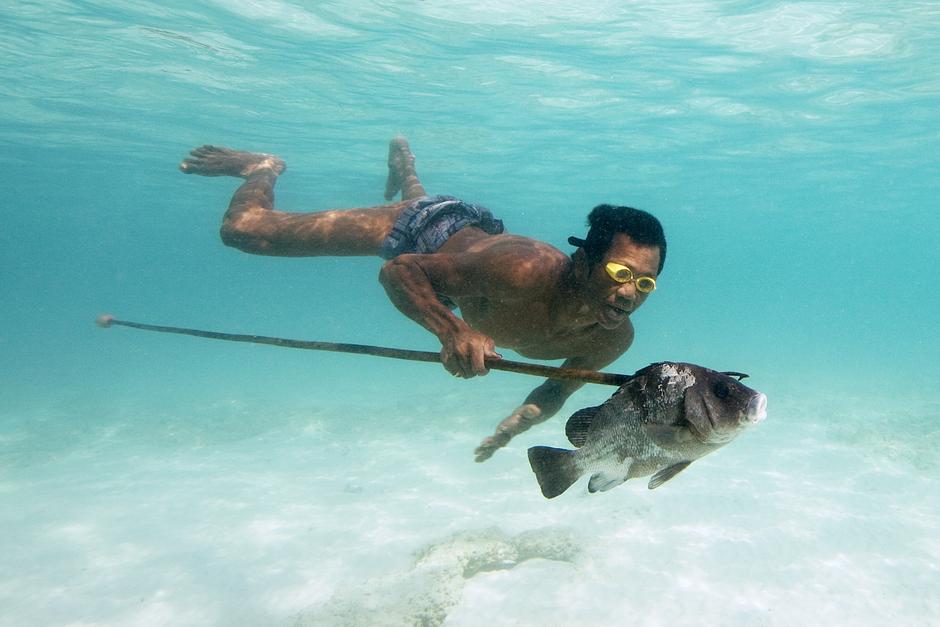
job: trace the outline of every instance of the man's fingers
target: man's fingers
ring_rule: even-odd
[[[473,376],[472,369],[461,355],[442,348],[441,354],[441,358],[444,368],[455,377],[466,378]]]
[[[472,366],[474,373],[481,376],[488,374],[489,368],[486,363],[487,360],[497,360],[502,359],[502,356],[494,350],[493,340],[489,340],[480,347],[474,347],[471,354]]]
[[[489,446],[482,443],[474,452],[475,456],[475,461],[478,463],[482,462],[490,458],[494,454],[498,447]]]
[[[471,378],[476,375],[475,368],[473,361],[473,354],[468,355],[464,354],[462,355],[458,355],[456,359],[458,363],[459,372],[461,377],[466,378]]]
[[[470,378],[485,375],[489,372],[486,362],[487,353],[484,347],[470,345],[467,353],[455,355],[455,361],[457,361],[460,374],[463,378]]]
[[[469,378],[488,374],[487,360],[499,360],[502,356],[495,352],[495,345],[492,339],[482,334],[472,331],[463,335],[444,342],[441,351],[441,358],[445,368],[456,377]]]
[[[471,361],[470,365],[474,374],[477,375],[485,375],[488,373],[488,369],[485,364],[485,355],[483,350],[473,350],[471,357]]]
[[[484,439],[475,451],[476,461],[481,463],[493,455],[495,451],[507,445],[513,437],[525,431],[534,424],[541,422],[543,413],[540,407],[532,403],[528,403],[518,407],[505,419],[498,425],[494,434]]]
[[[511,438],[503,434],[495,434],[484,439],[475,451],[475,462],[482,462],[489,458],[494,454],[496,450],[505,446]]]

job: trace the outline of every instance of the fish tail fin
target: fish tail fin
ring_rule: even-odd
[[[569,488],[582,474],[575,462],[576,451],[543,446],[535,446],[528,449],[528,458],[533,471],[535,473],[543,495],[547,498],[553,498],[561,494]]]

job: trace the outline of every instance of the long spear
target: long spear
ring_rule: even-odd
[[[269,345],[290,348],[350,353],[414,361],[441,363],[440,353],[357,344],[299,340],[256,335],[236,334],[169,326],[154,325],[116,319],[113,315],[104,314],[97,318],[96,323],[101,327],[123,326],[148,331],[187,335],[211,339]],[[487,359],[485,363],[487,368],[557,379],[575,380],[590,383],[619,386],[631,379],[630,375],[607,373],[581,369],[558,367],[501,359]]]

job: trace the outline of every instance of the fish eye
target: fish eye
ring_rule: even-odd
[[[719,382],[714,385],[713,391],[716,397],[720,399],[726,399],[730,393],[730,390],[728,386],[721,382]]]

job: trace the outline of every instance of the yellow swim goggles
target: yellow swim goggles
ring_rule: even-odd
[[[619,263],[613,262],[608,262],[605,266],[606,271],[613,280],[619,283],[624,284],[634,281],[637,291],[644,293],[652,293],[656,288],[656,282],[653,277],[645,276],[635,276],[633,272],[629,267]]]

